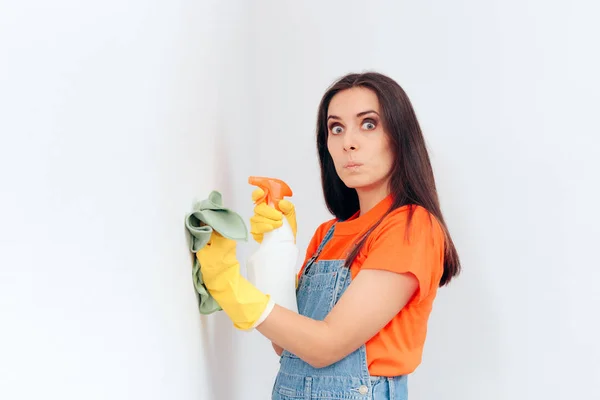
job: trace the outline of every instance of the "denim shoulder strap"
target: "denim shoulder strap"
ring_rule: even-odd
[[[310,258],[303,267],[302,272],[303,275],[307,273],[311,267],[314,262],[318,257],[325,246],[333,236],[335,229],[336,222],[329,229],[319,245],[317,250]]]
[[[332,237],[335,230],[336,223],[334,223],[329,229],[326,234],[324,238],[322,240],[313,258],[317,258],[318,257],[325,246],[329,241]]]
[[[336,223],[334,222],[329,229],[325,235],[325,236],[319,245],[316,252],[310,257],[304,266],[303,270],[306,272],[306,267],[310,268],[311,264],[318,258],[321,253],[321,252],[329,240],[333,237],[333,233],[335,230],[335,225]]]

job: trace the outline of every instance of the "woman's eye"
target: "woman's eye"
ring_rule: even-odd
[[[334,134],[338,134],[341,133],[343,129],[341,128],[343,127],[338,126],[334,126],[331,128],[331,132]]]
[[[371,121],[367,121],[363,123],[362,127],[367,130],[371,130],[375,129],[376,125],[372,122]]]

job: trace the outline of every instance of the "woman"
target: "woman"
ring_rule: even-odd
[[[298,276],[297,298],[299,313],[280,307],[240,276],[234,242],[214,233],[210,243],[198,253],[205,284],[210,292],[239,329],[255,329],[271,340],[282,361],[273,390],[273,399],[407,399],[407,377],[420,363],[427,330],[427,323],[438,288],[447,284],[460,270],[459,258],[441,213],[433,173],[422,133],[408,97],[395,81],[379,73],[347,74],[324,93],[318,112],[317,141],[324,195],[329,209],[335,217],[318,227],[308,247],[304,264]],[[280,203],[281,212],[264,204],[257,205],[251,223],[252,234],[259,243],[264,233],[281,225],[284,215],[296,232],[294,205],[285,200]],[[259,188],[253,194],[254,200],[262,194]]]

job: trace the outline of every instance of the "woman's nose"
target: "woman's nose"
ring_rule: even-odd
[[[358,145],[356,140],[356,136],[353,132],[349,131],[347,131],[344,136],[344,140],[343,144],[344,148],[344,151],[354,151],[358,149]]]

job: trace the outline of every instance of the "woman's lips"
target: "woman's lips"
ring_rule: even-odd
[[[356,168],[361,166],[364,164],[357,162],[351,161],[345,164],[344,163],[344,168],[352,169],[356,169]]]

